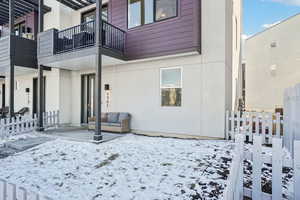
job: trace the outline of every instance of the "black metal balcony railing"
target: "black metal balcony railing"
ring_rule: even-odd
[[[56,37],[56,41],[55,52],[57,54],[70,51],[95,45],[95,21],[91,21],[79,25],[74,27],[69,28],[58,32]],[[123,53],[125,44],[125,31],[122,30],[112,25],[107,22],[103,21],[102,26],[102,46],[109,49]]]

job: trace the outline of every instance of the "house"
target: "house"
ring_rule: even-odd
[[[40,9],[44,10],[44,15],[39,12],[40,24],[44,24],[39,30],[38,36],[34,38],[37,44],[37,63],[31,67],[20,66],[16,62],[14,77],[9,74],[9,65],[0,62],[0,68],[4,69],[1,75],[5,86],[5,104],[10,107],[14,104],[15,110],[25,107],[29,107],[32,114],[44,110],[60,110],[61,124],[78,126],[88,123],[88,118],[95,115],[99,116],[100,112],[129,112],[132,116],[131,126],[134,132],[154,132],[168,134],[181,134],[224,138],[225,118],[225,111],[231,109],[235,93],[234,81],[240,64],[241,0],[235,0],[129,0],[103,0],[101,6],[91,0],[44,0],[44,6],[40,4]],[[9,83],[14,83],[14,89],[9,89]],[[34,18],[30,23],[36,24],[38,18]],[[25,56],[28,49],[20,49]],[[9,20],[4,20],[1,24],[7,24]],[[101,93],[96,89],[101,85]],[[99,15],[102,10],[102,19]],[[41,103],[37,104],[39,98]]]
[[[245,83],[246,92],[245,96],[246,102],[246,110],[265,111],[282,111],[283,105],[283,101],[284,89],[299,83],[300,77],[300,72],[299,67],[300,61],[298,43],[299,45],[298,35],[300,31],[296,28],[300,21],[300,15],[298,14],[280,22],[281,23],[275,25],[247,39],[245,48],[246,52],[245,75],[246,85]]]

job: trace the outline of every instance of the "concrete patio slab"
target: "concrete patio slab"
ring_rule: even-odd
[[[94,134],[94,132],[93,131],[89,131],[85,128],[79,127],[62,127],[62,128],[50,130],[45,131],[44,133],[48,136],[54,137],[57,138],[64,139],[72,141],[87,142],[95,143],[97,144],[109,141],[123,136],[127,134],[110,133],[108,132],[102,132],[103,140],[99,141],[97,141],[93,140]]]
[[[49,141],[53,140],[53,138],[45,137],[36,137],[34,138],[30,138],[24,139],[8,142],[5,145],[5,147],[19,151],[23,151],[25,150],[33,147],[44,143]]]

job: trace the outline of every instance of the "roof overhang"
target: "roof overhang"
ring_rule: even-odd
[[[18,18],[23,16],[34,11],[38,11],[39,3],[38,5],[38,0],[15,0],[15,9],[14,7],[15,14],[15,18]],[[8,23],[9,21],[9,0],[0,0],[0,25],[3,25]],[[51,11],[51,8],[46,6],[44,6],[44,13]]]
[[[96,0],[57,0],[57,1],[66,6],[75,10],[78,10],[85,7],[93,4],[96,3]]]

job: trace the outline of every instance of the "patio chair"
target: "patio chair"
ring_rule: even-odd
[[[29,112],[29,108],[28,107],[25,107],[21,108],[17,113],[16,111],[15,116],[23,116],[27,113]]]

